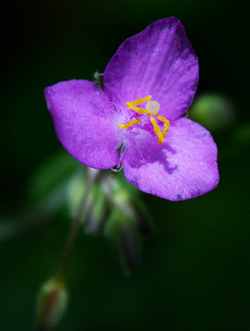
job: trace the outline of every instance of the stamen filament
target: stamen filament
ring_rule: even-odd
[[[152,116],[150,116],[150,120],[153,127],[154,132],[155,134],[158,138],[159,145],[160,143],[161,145],[164,141],[164,136],[158,124],[157,123],[156,119]]]
[[[134,119],[129,121],[126,123],[117,125],[120,127],[118,128],[122,128],[126,129],[140,123],[141,121],[138,119]]]
[[[145,109],[135,106],[130,106],[129,110],[130,109],[134,111],[139,114],[143,114],[144,116],[144,114],[149,115],[151,115],[151,112],[149,110]]]
[[[162,122],[163,122],[164,126],[163,127],[162,133],[164,137],[165,140],[165,137],[168,131],[170,126],[170,122],[165,116],[159,115],[158,114],[157,119]]]

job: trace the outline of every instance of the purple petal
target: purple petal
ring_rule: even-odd
[[[197,87],[198,79],[198,61],[196,56],[187,37],[183,26],[178,19],[173,17],[159,20],[150,25],[143,31],[129,38],[123,42],[114,55],[105,69],[104,78],[104,83],[105,89],[115,104],[120,108],[124,107],[126,102],[135,100],[150,95],[154,99],[160,103],[161,107],[160,113],[165,115],[168,119],[173,120],[178,118],[186,112],[191,104]]]
[[[116,126],[113,121],[115,113],[112,105],[105,94],[91,82],[82,80],[73,80],[62,82],[46,88],[45,95],[48,107],[53,119],[55,130],[60,141],[67,151],[78,160],[82,163],[91,167],[100,169],[114,167],[119,161],[119,157],[117,150],[119,144],[117,124]]]
[[[172,201],[186,200],[206,193],[214,188],[218,184],[219,178],[217,163],[217,147],[210,134],[206,129],[185,117],[176,121],[170,128],[169,132],[163,145],[158,144],[155,136],[142,129],[138,129],[136,133],[130,136],[130,138],[124,160],[124,169],[125,175],[130,182],[143,191]]]

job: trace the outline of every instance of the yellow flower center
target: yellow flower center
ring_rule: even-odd
[[[158,115],[159,109],[160,109],[160,105],[157,101],[153,100],[151,96],[147,96],[143,98],[142,98],[132,101],[126,103],[127,107],[131,110],[141,115],[143,115],[148,116],[152,125],[155,134],[158,139],[158,143],[161,144],[164,142],[166,136],[170,126],[170,123],[168,119],[163,115]],[[126,123],[117,125],[122,129],[127,129],[133,126],[141,123],[141,119],[132,119]],[[163,128],[161,129],[158,123],[158,121],[162,123],[163,123]],[[147,107],[143,108],[139,106],[146,102],[146,106]]]

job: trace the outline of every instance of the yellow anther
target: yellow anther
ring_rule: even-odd
[[[160,105],[157,101],[153,100],[151,96],[147,96],[143,98],[142,98],[132,101],[126,103],[127,107],[131,110],[141,115],[148,115],[153,128],[154,133],[158,139],[159,144],[162,144],[164,142],[165,138],[170,126],[170,122],[165,116],[161,115],[157,115],[159,111],[160,107]],[[123,128],[127,129],[137,124],[141,123],[140,119],[133,119],[123,124],[118,124],[119,128]],[[159,127],[158,121],[162,122],[163,124],[163,128]],[[144,108],[138,106],[142,104],[143,104],[146,103],[146,107]]]
[[[131,120],[124,124],[119,124],[118,127],[121,128],[127,129],[128,128],[140,123],[140,120],[138,119],[134,119],[132,120]]]
[[[146,105],[146,109],[151,113],[149,114],[156,115],[157,115],[160,108],[160,104],[156,101],[155,100],[152,100],[148,101]]]
[[[153,127],[154,132],[155,134],[158,138],[159,145],[160,143],[161,145],[164,141],[164,136],[156,120],[153,116],[150,116],[150,120]]]
[[[142,104],[150,101],[152,97],[150,96],[146,96],[146,97],[138,99],[134,101],[131,101],[126,103],[128,108],[134,111],[139,114],[146,114],[150,115],[150,114],[149,110],[148,110],[137,106]]]
[[[130,108],[133,106],[136,106],[144,103],[150,101],[152,97],[150,96],[145,96],[147,97],[142,98],[132,101],[126,103],[129,109]]]

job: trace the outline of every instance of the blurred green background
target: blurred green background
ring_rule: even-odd
[[[57,152],[62,150],[57,140],[44,102],[43,91],[45,86],[63,80],[74,78],[90,79],[96,70],[102,71],[118,45],[127,37],[139,31],[158,18],[176,16],[183,21],[200,61],[201,77],[198,94],[212,94],[225,96],[232,107],[235,119],[231,124],[221,128],[214,127],[214,135],[219,147],[221,182],[216,190],[201,198],[180,203],[172,203],[149,196],[142,195],[154,220],[155,229],[153,240],[147,242],[143,252],[143,262],[130,277],[125,277],[120,267],[118,257],[108,241],[82,234],[77,241],[70,267],[70,306],[57,330],[101,330],[154,329],[203,331],[210,330],[250,330],[249,314],[250,310],[250,153],[249,76],[248,13],[243,3],[224,0],[175,0],[73,1],[60,0],[26,1],[10,3],[3,11],[1,48],[5,58],[3,62],[1,98],[2,102],[1,121],[1,141],[3,148],[1,163],[1,190],[0,257],[1,261],[0,284],[0,331],[34,330],[35,302],[40,286],[53,274],[69,228],[67,212],[59,212],[50,220],[22,234],[8,236],[9,226],[17,223],[21,228],[26,218],[17,216],[31,203],[27,197],[34,191],[30,179],[37,169]],[[64,176],[59,162],[57,171]],[[38,209],[37,220],[41,216]]]

